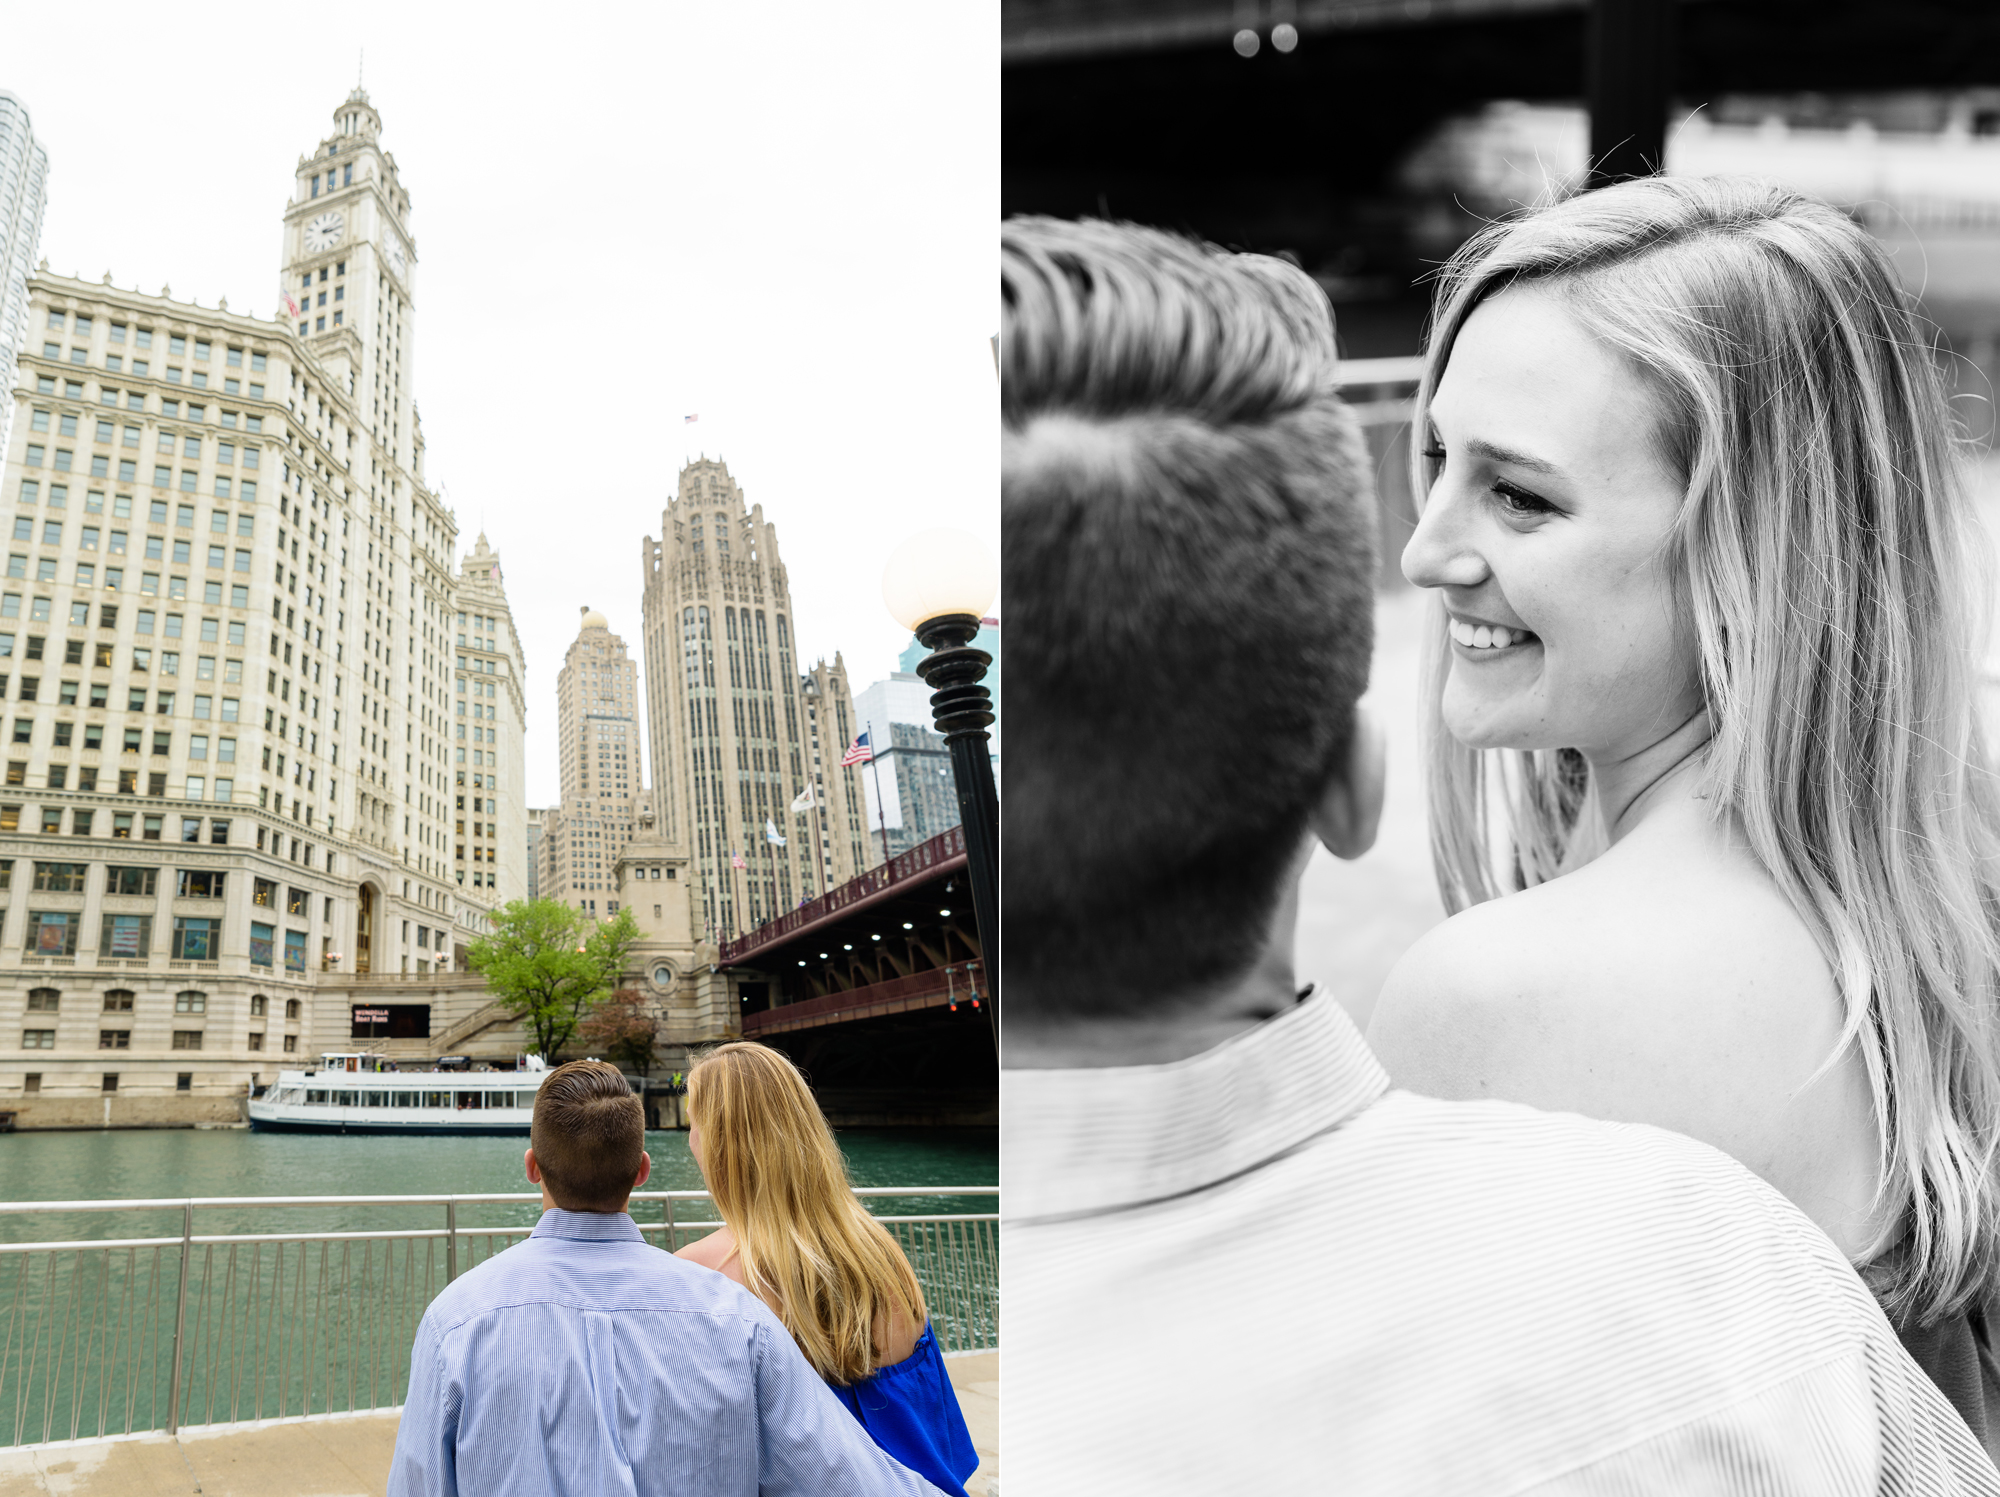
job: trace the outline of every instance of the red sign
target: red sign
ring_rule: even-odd
[[[383,1008],[356,1008],[352,1010],[354,1023],[386,1023],[389,1018],[387,1010]]]

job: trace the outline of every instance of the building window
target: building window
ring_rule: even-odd
[[[130,1048],[130,1030],[120,1030],[100,1029],[98,1037],[98,1049],[103,1050],[121,1050]]]
[[[27,1029],[23,1031],[22,1049],[44,1049],[53,1050],[55,1046],[55,1029]]]
[[[31,1013],[38,1012],[54,1013],[58,1011],[60,997],[59,990],[43,987],[30,989],[27,995],[26,1010]]]
[[[104,996],[103,1005],[103,1013],[129,1013],[133,1012],[134,994],[127,990],[108,990]]]
[[[75,955],[80,915],[70,912],[30,911],[24,948],[28,953],[41,956],[71,956]]]
[[[179,1051],[196,1051],[202,1049],[203,1032],[199,1030],[174,1030],[172,1036],[172,1049]],[[183,1085],[178,1089],[187,1090],[187,1086]]]
[[[172,958],[177,960],[204,961],[216,960],[219,956],[219,920],[214,918],[174,916]]]
[[[206,994],[196,990],[185,990],[176,995],[174,1010],[177,1014],[206,1014]]]
[[[289,1022],[298,1020],[300,1016],[300,1002],[296,999],[286,999],[285,1019]]]
[[[118,1092],[118,1073],[102,1073],[101,1091],[108,1094]]]
[[[251,965],[267,968],[273,967],[274,926],[270,923],[252,922],[250,929],[249,953]],[[288,1000],[288,1017],[296,1017],[290,1011],[294,1000]]]

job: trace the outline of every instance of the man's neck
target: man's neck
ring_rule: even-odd
[[[1140,994],[1124,1010],[1111,1014],[1091,1003],[1066,1009],[1059,999],[1049,1005],[1016,999],[1006,1015],[1001,1061],[1007,1069],[1074,1069],[1166,1064],[1200,1055],[1293,1007],[1297,1001],[1292,952],[1297,920],[1297,887],[1292,880],[1274,922],[1272,935],[1252,968],[1224,984],[1171,994]]]

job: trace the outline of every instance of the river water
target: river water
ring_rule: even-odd
[[[529,1192],[522,1161],[526,1138],[273,1134],[242,1130],[173,1129],[0,1134],[0,1201],[93,1200],[176,1197],[419,1194]],[[992,1129],[842,1129],[837,1136],[855,1186],[996,1185],[997,1133]],[[196,1213],[196,1233],[359,1230],[442,1226],[442,1206],[371,1206],[338,1208],[202,1208]],[[179,1235],[179,1210],[0,1215],[0,1241]],[[699,1190],[703,1185],[682,1131],[658,1130],[646,1135],[653,1168],[647,1190]],[[869,1204],[878,1215],[994,1211],[992,1196],[886,1198]],[[540,1210],[533,1202],[460,1206],[460,1227],[532,1224]],[[659,1203],[641,1204],[636,1214],[657,1221]],[[705,1213],[676,1205],[680,1220]]]

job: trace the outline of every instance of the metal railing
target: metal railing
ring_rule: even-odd
[[[875,866],[822,895],[739,936],[722,941],[719,951],[724,965],[734,965],[756,951],[904,881],[932,876],[947,864],[963,861],[966,855],[963,827],[956,825],[880,865]]]
[[[459,1208],[484,1204],[539,1205],[539,1194],[249,1197],[0,1203],[0,1226],[25,1216],[170,1211],[179,1217],[173,1235],[0,1242],[0,1446],[44,1443],[191,1426],[399,1407],[407,1385],[411,1343],[424,1311],[445,1283],[528,1235],[533,1223],[463,1225]],[[998,1330],[997,1213],[877,1216],[905,1251],[923,1287],[941,1347],[954,1352],[995,1349]],[[200,1210],[323,1208],[442,1208],[443,1224],[410,1229],[199,1233]],[[674,1251],[719,1225],[706,1191],[635,1192],[630,1209],[643,1235]],[[856,1194],[869,1198],[996,1197],[997,1187],[861,1187]]]

